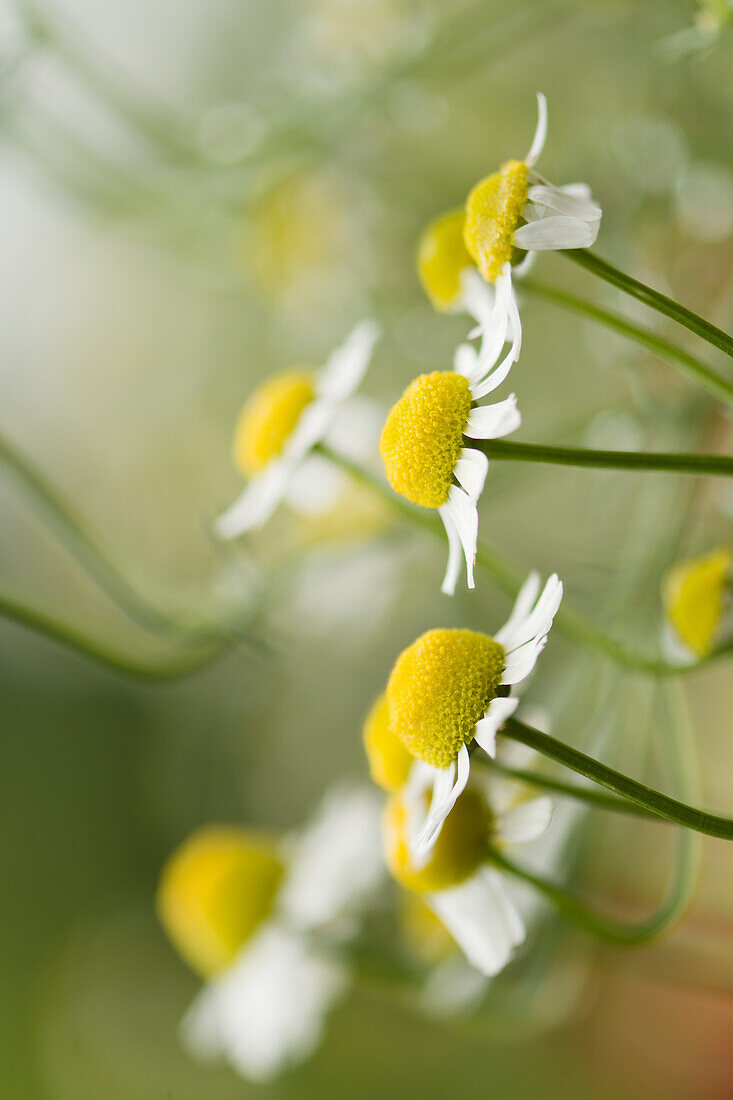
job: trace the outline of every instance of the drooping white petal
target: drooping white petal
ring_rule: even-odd
[[[446,570],[441,587],[443,594],[454,596],[458,577],[460,573],[463,556],[461,539],[456,525],[452,515],[444,505],[439,510],[439,514],[446,530],[449,546],[448,558]]]
[[[508,398],[496,404],[471,408],[463,434],[470,438],[485,439],[499,438],[514,432],[521,424],[521,415],[517,407],[516,394],[510,394]]]
[[[287,918],[289,926],[313,930],[353,912],[378,885],[385,872],[380,840],[381,800],[371,788],[342,786],[334,789],[326,795],[313,821],[290,842],[291,851],[286,878],[280,890],[278,904],[279,912]]]
[[[471,500],[477,501],[483,490],[489,466],[489,460],[483,453],[471,448],[463,448],[454,468],[454,474],[457,480]]]
[[[563,592],[563,586],[557,574],[552,574],[548,579],[542,592],[534,607],[524,621],[517,629],[513,641],[507,648],[520,645],[527,641],[541,638],[547,635],[561,603]]]
[[[538,115],[538,120],[536,130],[533,138],[532,143],[524,162],[528,167],[532,167],[536,162],[541,154],[545,144],[547,133],[547,126],[548,122],[546,97],[541,93],[537,93]]]
[[[602,215],[602,208],[588,196],[581,194],[576,190],[569,191],[565,188],[558,188],[548,184],[535,184],[528,189],[528,198],[534,205],[548,207],[556,212],[586,221],[594,221],[600,219]]]
[[[543,796],[518,803],[499,816],[497,820],[497,831],[502,840],[508,843],[524,843],[536,839],[544,833],[550,825],[553,809],[553,802],[549,797]]]
[[[528,616],[539,594],[540,588],[540,577],[538,572],[534,571],[529,574],[517,596],[510,617],[502,628],[494,634],[495,639],[506,648],[509,641],[513,636],[516,629]]]
[[[253,477],[239,497],[214,523],[214,533],[221,539],[230,540],[250,530],[258,529],[268,520],[283,499],[292,469],[291,463],[283,460],[273,460],[262,473]]]
[[[478,358],[478,354],[471,344],[463,343],[458,345],[454,354],[453,365],[455,371],[470,380],[475,371]]]
[[[455,887],[426,895],[425,900],[451,933],[471,964],[486,975],[496,975],[509,961],[515,948],[523,941],[525,934],[523,922],[513,903],[508,896],[500,876],[493,868],[482,867],[466,881]]]
[[[341,401],[352,394],[360,383],[367,369],[375,343],[379,338],[381,331],[379,324],[373,320],[365,320],[357,324],[341,346],[332,352],[318,376],[316,385],[318,395],[332,401]]]
[[[493,758],[496,754],[496,741],[497,733],[504,723],[514,712],[519,704],[519,700],[510,696],[496,697],[492,700],[483,717],[476,725],[474,736],[476,741],[485,752]]]
[[[287,1067],[308,1057],[320,1040],[326,1014],[345,989],[348,977],[342,966],[333,960],[317,954],[301,936],[270,922],[246,944],[231,967],[207,985],[193,1003],[181,1025],[182,1041],[191,1054],[201,1060],[223,1056],[245,1078],[260,1082],[269,1081]]]
[[[412,853],[418,857],[430,851],[442,829],[445,820],[466,786],[470,771],[470,760],[466,746],[461,745],[456,761],[444,769],[435,769],[435,779],[431,801],[425,821],[416,833],[411,837],[409,846]]]
[[[527,678],[534,668],[539,657],[546,643],[545,637],[522,644],[518,649],[506,653],[505,668],[502,674],[501,683],[508,686],[515,685]]]
[[[471,589],[475,588],[474,575],[474,564],[477,551],[478,529],[478,513],[475,502],[461,489],[456,486],[451,486],[447,501],[439,510],[441,514],[445,511],[455,525],[463,548],[466,565],[467,579],[467,586]]]
[[[539,251],[571,249],[588,247],[594,243],[598,234],[599,222],[587,222],[577,218],[558,214],[529,223],[518,228],[513,235],[513,242],[519,249]]]

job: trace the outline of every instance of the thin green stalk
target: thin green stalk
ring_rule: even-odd
[[[521,286],[535,296],[559,305],[582,316],[587,317],[624,336],[658,357],[675,365],[689,378],[698,383],[716,397],[733,405],[733,383],[723,378],[698,358],[655,334],[652,330],[630,321],[619,314],[601,307],[585,299],[531,279],[523,279]]]
[[[558,779],[525,769],[510,767],[490,758],[474,754],[472,758],[472,764],[487,768],[490,772],[545,790],[551,791],[559,796],[580,801],[601,810],[658,820],[658,815],[635,803],[594,789],[564,782]]]
[[[660,676],[673,676],[689,673],[709,664],[733,651],[733,640],[696,663],[680,667],[631,649],[621,641],[609,635],[567,607],[561,607],[554,620],[555,627],[569,639],[603,654],[618,664],[642,673]],[[393,512],[408,523],[423,530],[436,539],[445,541],[445,532],[439,517],[429,510],[416,507],[390,489],[387,485],[357,464],[320,443],[315,449],[334,464],[349,474],[356,481],[384,501]],[[512,598],[516,596],[525,578],[484,543],[478,543],[476,565],[491,577],[499,588]]]
[[[541,732],[511,717],[502,729],[502,734],[527,746],[600,785],[648,810],[660,818],[710,836],[726,839],[733,839],[733,819],[709,813],[672,798],[622,774],[579,751],[568,746],[547,734]]]
[[[733,457],[721,455],[709,455],[614,451],[564,447],[471,438],[468,444],[493,459],[601,469],[619,469],[679,473],[700,476],[733,476]]]
[[[615,287],[684,327],[729,356],[733,357],[733,337],[674,300],[626,274],[586,249],[568,249],[560,253]]]
[[[231,648],[232,643],[222,639],[217,642],[211,642],[208,647],[199,646],[182,648],[173,656],[153,657],[143,661],[120,652],[76,629],[5,595],[0,594],[0,615],[17,624],[38,633],[78,654],[112,670],[142,679],[153,681],[165,681],[183,677],[206,667]]]
[[[520,867],[497,850],[492,849],[489,856],[490,862],[504,872],[530,885],[550,901],[565,918],[592,936],[617,946],[641,946],[656,938],[674,923],[680,914],[680,880],[686,885],[686,877],[680,878],[679,869],[663,902],[653,914],[637,924],[621,924],[596,914],[564,889],[544,878]]]

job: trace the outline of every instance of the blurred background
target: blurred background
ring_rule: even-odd
[[[723,842],[705,841],[697,897],[683,922],[658,945],[638,952],[602,949],[548,918],[531,953],[497,982],[474,1017],[434,1021],[388,991],[359,986],[333,1020],[314,1060],[266,1088],[191,1062],[177,1044],[176,1025],[198,986],[156,924],[152,899],[162,860],[195,827],[212,819],[290,828],[308,815],[334,777],[366,775],[360,725],[399,651],[427,627],[458,624],[491,631],[505,620],[509,602],[488,581],[450,601],[438,593],[446,554],[356,497],[330,516],[310,517],[281,511],[258,537],[224,553],[210,538],[210,522],[242,487],[229,453],[236,414],[257,381],[294,363],[319,364],[361,316],[378,316],[386,331],[365,386],[374,450],[382,415],[416,373],[445,368],[467,324],[432,312],[414,272],[415,240],[427,219],[460,202],[477,178],[527,149],[535,126],[535,91],[547,93],[551,124],[541,171],[556,183],[587,180],[605,211],[597,252],[729,330],[733,324],[733,80],[727,5],[668,0],[247,0],[5,0],[0,7],[0,433],[48,477],[147,600],[178,621],[235,620],[243,642],[197,674],[152,684],[93,663],[7,619],[0,626],[0,1081],[11,1100],[224,1100],[258,1094],[278,1098],[471,1095],[725,1100],[733,1094],[733,855]],[[482,501],[482,535],[521,569],[558,570],[575,607],[652,652],[660,642],[659,580],[671,562],[730,542],[733,493],[720,481],[495,464]],[[513,381],[523,413],[522,439],[612,448],[701,449],[730,446],[731,426],[714,401],[672,369],[598,327],[529,297],[523,304],[525,348]],[[699,801],[725,812],[733,808],[733,694],[726,664],[666,686],[616,668],[554,635],[527,694],[565,741],[593,746],[613,765],[668,785],[669,728],[689,727],[700,757]],[[0,463],[0,595],[50,616],[134,663],[177,660],[176,639],[122,614],[50,532],[13,467]],[[671,830],[595,815],[575,851],[576,887],[607,912],[632,918],[655,907],[670,860]],[[557,254],[537,264],[538,278],[643,317]]]

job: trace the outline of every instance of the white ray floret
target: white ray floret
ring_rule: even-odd
[[[264,525],[287,494],[290,483],[315,446],[325,438],[343,405],[357,389],[367,369],[374,346],[380,335],[380,326],[374,320],[364,320],[355,327],[342,345],[333,352],[315,378],[315,397],[302,412],[280,455],[270,461],[261,473],[254,475],[241,495],[215,522],[215,533],[227,541]]]

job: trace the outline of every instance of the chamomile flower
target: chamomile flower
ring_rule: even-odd
[[[524,923],[505,886],[502,875],[489,864],[490,849],[537,838],[549,825],[551,806],[547,798],[532,799],[498,813],[477,787],[472,785],[460,795],[427,860],[416,858],[411,841],[417,824],[415,803],[402,791],[391,796],[386,809],[383,828],[386,861],[393,876],[404,887],[419,894],[456,941],[473,967],[485,975],[495,975],[508,963],[515,949],[525,938]]]
[[[222,539],[232,539],[245,532],[262,526],[285,497],[296,475],[302,481],[306,464],[316,444],[325,440],[339,413],[358,386],[367,368],[379,331],[377,322],[366,320],[357,325],[343,344],[332,353],[323,367],[317,371],[299,368],[277,375],[266,382],[254,393],[241,412],[236,428],[233,451],[236,465],[250,481],[239,499],[216,521],[215,531]],[[317,478],[317,467],[311,466],[311,473]]]
[[[465,443],[471,439],[495,439],[511,434],[522,422],[514,394],[496,404],[480,406],[476,403],[500,385],[506,378],[518,353],[515,344],[497,365],[506,338],[508,321],[506,303],[497,289],[496,300],[482,327],[482,341],[478,351],[466,342],[457,347],[453,370],[421,375],[411,383],[388,414],[380,439],[380,451],[388,479],[394,490],[420,506],[437,509],[448,535],[449,557],[441,591],[453,595],[464,556],[469,589],[474,587],[474,562],[477,549],[478,527],[477,503],[483,489],[489,465],[486,455]]]
[[[507,623],[493,637],[466,629],[436,629],[422,635],[398,657],[388,681],[386,698],[389,733],[399,739],[414,759],[402,793],[408,802],[418,807],[419,827],[411,831],[410,846],[415,857],[425,857],[438,839],[444,825],[468,781],[470,770],[468,744],[474,740],[489,756],[495,756],[497,732],[516,709],[518,700],[509,696],[509,689],[529,676],[545,644],[562,596],[562,584],[553,573],[540,595],[540,576],[533,572],[522,587]],[[429,792],[427,810],[423,805]]]
[[[662,595],[666,620],[664,643],[669,657],[687,663],[707,656],[733,631],[733,552],[726,548],[721,548],[708,555],[689,561],[679,563],[670,570],[663,583]]]
[[[161,924],[182,956],[206,981],[183,1020],[183,1042],[193,1055],[205,1060],[223,1055],[244,1077],[262,1082],[310,1054],[320,1039],[326,1015],[348,985],[349,971],[335,949],[355,930],[360,908],[384,875],[379,842],[379,802],[370,791],[339,789],[329,794],[315,820],[297,836],[278,841],[244,828],[208,826],[193,834],[171,857],[163,871],[157,897],[157,909]]]

